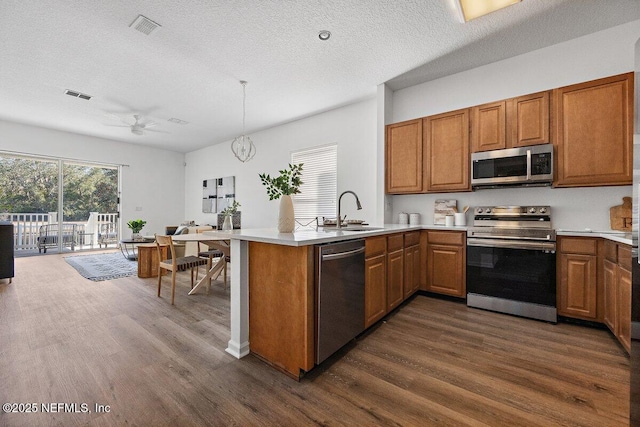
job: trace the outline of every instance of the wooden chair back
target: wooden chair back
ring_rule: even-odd
[[[158,253],[158,257],[159,265],[168,265],[168,260],[162,259],[161,246],[168,246],[171,254],[171,266],[175,268],[177,256],[176,258],[175,248],[171,236],[167,235],[160,235],[156,234],[155,237],[156,241],[156,245]]]

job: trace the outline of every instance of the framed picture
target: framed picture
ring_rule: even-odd
[[[202,212],[205,213],[216,213],[220,212],[233,203],[235,199],[235,177],[233,176],[204,180],[202,185],[203,187]]]
[[[435,201],[434,208],[434,225],[445,225],[445,215],[454,215],[454,208],[457,208],[457,199],[439,199]]]

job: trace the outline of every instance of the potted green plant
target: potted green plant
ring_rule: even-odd
[[[278,231],[282,233],[288,233],[293,232],[295,225],[295,219],[293,206],[291,195],[300,193],[300,187],[303,183],[301,179],[303,164],[302,163],[295,165],[289,164],[289,169],[284,169],[279,171],[280,175],[272,178],[270,175],[263,173],[259,175],[262,184],[266,186],[268,196],[270,200],[280,199],[280,205],[278,221]]]
[[[132,230],[132,240],[137,240],[141,238],[140,233],[140,232],[147,222],[143,220],[139,219],[135,219],[137,220],[131,220],[127,222],[127,226]]]
[[[221,211],[224,216],[224,219],[222,227],[222,231],[228,231],[233,229],[232,220],[232,216],[237,213],[237,209],[242,205],[235,200],[234,200],[232,204]]]

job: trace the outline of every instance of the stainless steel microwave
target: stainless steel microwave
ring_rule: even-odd
[[[548,144],[531,146],[472,153],[471,160],[471,169],[472,175],[471,184],[474,189],[504,186],[551,185],[553,178],[553,144]]]

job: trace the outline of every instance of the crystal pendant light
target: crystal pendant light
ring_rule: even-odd
[[[242,130],[242,134],[234,139],[231,145],[231,148],[236,158],[242,162],[246,162],[252,159],[256,153],[256,149],[254,143],[249,137],[245,135],[245,122],[246,110],[245,106],[246,94],[246,81],[239,81],[243,87],[243,111]]]

